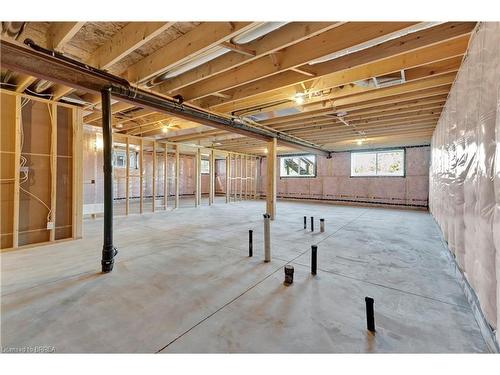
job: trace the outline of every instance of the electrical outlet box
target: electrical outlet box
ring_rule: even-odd
[[[54,229],[54,223],[53,221],[49,221],[48,223],[47,221],[47,229],[50,230]]]
[[[23,173],[29,173],[29,168],[30,167],[24,166],[20,168],[20,172]]]

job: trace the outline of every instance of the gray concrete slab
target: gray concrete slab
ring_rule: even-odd
[[[462,291],[455,278],[438,230],[429,214],[421,211],[344,206],[318,203],[278,202],[278,219],[272,223],[272,263],[263,263],[262,216],[265,205],[263,201],[247,201],[225,204],[220,197],[214,205],[115,218],[115,242],[120,252],[113,273],[100,275],[100,255],[102,244],[102,219],[85,220],[84,239],[1,253],[1,338],[3,347],[54,346],[58,352],[454,352],[486,352],[487,348]],[[377,334],[372,337],[365,329],[364,298],[367,294],[375,298]],[[303,215],[314,216],[319,231],[319,218],[326,218],[326,233],[303,231]],[[310,244],[319,245],[318,276],[309,275]],[[283,267],[287,262],[295,266],[295,283],[290,287],[283,286]],[[254,258],[248,258],[248,229],[254,229]]]

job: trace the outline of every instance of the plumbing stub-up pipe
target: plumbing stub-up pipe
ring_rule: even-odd
[[[311,232],[314,232],[314,217],[311,216],[310,219],[311,228]]]
[[[249,230],[249,257],[252,257],[253,255],[253,230]]]
[[[321,218],[323,219],[320,219],[320,231],[322,234],[325,230],[325,219]]]
[[[271,260],[271,254],[270,233],[270,219],[271,215],[267,213],[263,214],[264,220],[264,253],[265,257],[264,261],[266,262],[270,262]]]
[[[304,229],[306,229],[307,225],[307,217],[305,216],[303,217],[304,223]]]
[[[366,308],[367,328],[369,332],[375,333],[375,329],[374,310],[374,299],[370,297],[365,297]]]
[[[311,248],[311,273],[312,275],[316,275],[317,271],[317,245],[312,245]]]
[[[285,265],[284,268],[285,277],[284,284],[285,285],[287,286],[292,284],[293,282],[294,271],[294,267],[291,265]]]

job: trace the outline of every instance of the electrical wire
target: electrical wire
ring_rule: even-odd
[[[19,184],[19,189],[28,195],[32,197],[40,203],[47,208],[48,212],[47,217],[47,222],[51,222],[53,220],[51,208],[42,200],[34,194],[23,188],[21,185],[29,181],[29,172],[25,168],[28,161],[26,157],[22,153],[24,146],[24,127],[22,113],[22,108],[28,104],[31,99],[27,98],[21,98],[20,119],[20,170],[23,175],[20,179]],[[52,121],[52,114],[50,110],[50,106],[48,103],[49,114]],[[53,173],[51,163],[51,174]]]

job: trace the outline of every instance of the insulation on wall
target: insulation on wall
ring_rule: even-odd
[[[80,171],[75,169],[74,149],[78,143],[81,112],[73,107],[2,90],[1,147],[1,197],[2,203],[1,216],[1,248],[8,248],[70,238],[79,236],[81,226],[79,209],[74,208],[74,201],[80,199],[80,189],[75,188],[74,179],[80,177]]]
[[[493,328],[497,327],[500,316],[500,153],[498,146],[500,139],[500,23],[481,23],[471,39],[467,55],[458,73],[432,139],[432,156],[430,174],[430,210],[441,228],[448,245],[469,283],[475,291],[486,319]]]
[[[405,177],[351,177],[351,152],[334,153],[331,159],[320,156],[316,156],[317,164],[316,177],[306,178],[280,178],[277,172],[277,196],[285,198],[298,198],[356,202],[427,207],[428,201],[428,176],[430,152],[430,146],[405,148]],[[265,195],[266,185],[266,161],[264,158],[259,168],[262,176],[260,180],[260,192]]]

